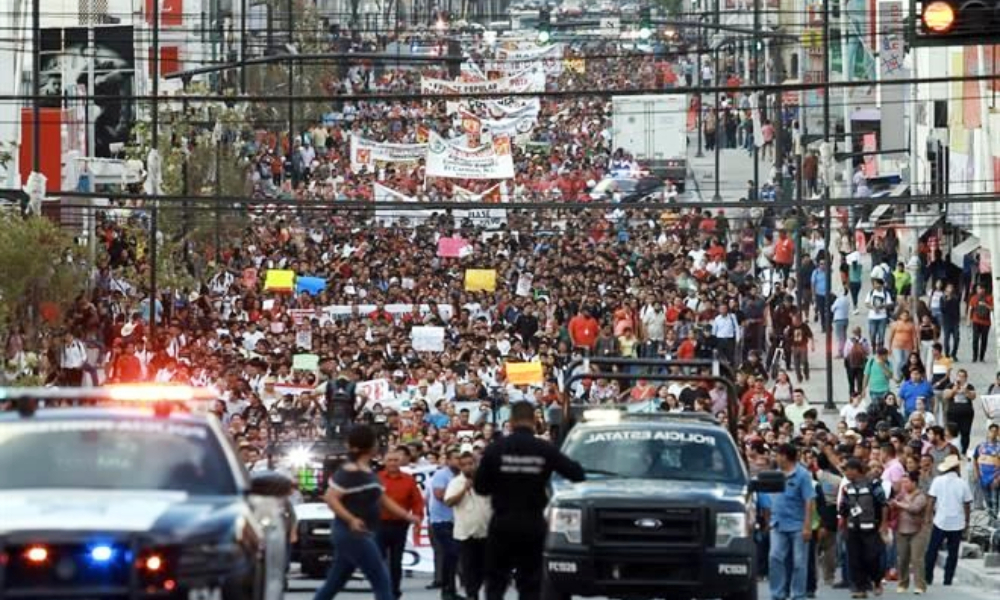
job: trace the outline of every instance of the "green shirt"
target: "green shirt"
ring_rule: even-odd
[[[868,361],[865,367],[864,373],[868,378],[868,387],[870,393],[886,393],[890,391],[891,377],[891,367],[885,364],[878,362],[877,358],[871,357]]]

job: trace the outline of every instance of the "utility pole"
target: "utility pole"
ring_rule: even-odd
[[[822,32],[823,50],[823,128],[824,142],[830,145],[830,59],[830,49],[829,0],[823,0],[822,8],[823,12],[823,28]],[[830,252],[832,235],[832,209],[830,205],[830,181],[824,181],[823,192],[824,214],[824,246],[827,256],[827,267],[825,275],[826,280],[828,304],[832,296],[832,253]],[[832,321],[826,331],[826,399],[824,403],[824,408],[829,411],[837,411],[833,396],[833,344]]]
[[[32,33],[33,37],[32,44],[33,55],[32,66],[32,85],[34,98],[32,106],[33,116],[32,139],[32,171],[36,173],[40,172],[41,153],[40,149],[41,141],[40,131],[41,97],[41,29],[40,10],[41,0],[32,0]]]
[[[247,94],[247,75],[246,71],[247,49],[247,18],[248,0],[241,0],[240,31],[240,59],[241,63],[240,70],[240,88],[241,94]]]
[[[289,159],[291,158],[291,153],[295,151],[294,145],[295,135],[295,109],[294,86],[294,60],[288,60],[288,77],[287,82],[288,88],[287,93],[289,120],[289,137],[288,141]],[[289,30],[289,52],[293,46],[295,22],[294,13],[294,0],[288,0],[287,11],[287,18]]]
[[[160,61],[159,37],[161,21],[161,0],[153,0],[152,5],[153,12],[152,17],[153,24],[152,39],[152,59],[151,72],[152,84],[151,147],[158,152],[159,146],[159,97]],[[150,266],[150,308],[149,339],[155,344],[158,322],[157,306],[158,302],[157,269],[158,255],[158,199],[154,198],[152,202],[150,225],[149,256]]]
[[[752,83],[755,85],[759,84],[759,48],[760,38],[758,33],[760,30],[760,4],[761,0],[754,0],[753,13],[753,30],[754,30],[752,54]],[[754,195],[759,201],[760,195],[759,154],[759,147],[757,143],[757,138],[760,134],[754,122],[753,115],[751,115],[751,129],[753,136],[753,152],[754,164],[753,169]],[[760,110],[760,92],[753,91],[755,101],[753,104],[754,108],[759,114]]]

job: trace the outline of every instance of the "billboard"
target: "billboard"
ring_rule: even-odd
[[[44,106],[58,108],[62,106],[64,97],[68,95],[79,97],[78,86],[89,89],[91,84],[89,74],[93,71],[93,94],[98,97],[91,105],[89,116],[93,124],[95,156],[111,157],[110,144],[128,142],[136,111],[135,103],[132,97],[135,87],[135,58],[132,26],[108,26],[95,28],[92,42],[89,28],[44,29],[41,35],[41,93],[52,98]]]

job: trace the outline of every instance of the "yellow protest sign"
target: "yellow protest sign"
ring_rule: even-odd
[[[539,362],[524,362],[518,363],[506,362],[505,366],[507,381],[511,385],[530,385],[541,384],[544,380],[544,373],[542,364]]]
[[[290,270],[279,270],[271,269],[266,272],[264,290],[291,292],[294,288],[295,272]]]
[[[465,272],[465,291],[495,291],[496,287],[496,271],[492,269],[467,269]]]

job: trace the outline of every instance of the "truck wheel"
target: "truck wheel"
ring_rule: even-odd
[[[571,600],[572,598],[571,594],[562,593],[555,588],[547,577],[543,577],[542,587],[541,589],[540,600]]]
[[[723,600],[758,600],[758,588],[756,583],[751,583],[750,587],[735,593],[723,596]]]

